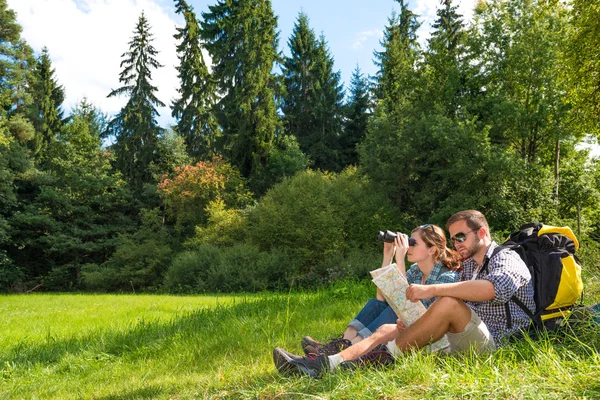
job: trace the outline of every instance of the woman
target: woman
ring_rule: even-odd
[[[411,236],[415,241],[415,245],[409,246],[407,234],[398,233],[394,243],[384,243],[382,267],[388,266],[392,261],[395,251],[396,267],[401,274],[406,277],[409,284],[426,284],[449,283],[458,281],[458,271],[461,265],[461,257],[456,251],[449,249],[446,245],[447,241],[443,229],[435,225],[427,224],[416,228],[411,232]],[[348,325],[342,337],[334,339],[326,344],[316,341],[309,336],[305,336],[302,340],[302,346],[305,353],[320,353],[328,355],[335,354],[369,336],[380,326],[384,324],[394,324],[398,319],[392,308],[388,305],[379,289],[375,299],[370,299],[359,313]],[[420,300],[424,306],[428,307],[434,302],[436,298]],[[407,272],[405,267],[405,255],[409,262],[413,263]]]

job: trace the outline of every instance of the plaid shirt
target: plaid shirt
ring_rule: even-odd
[[[517,304],[510,300],[514,293],[532,312],[535,312],[535,304],[533,298],[533,290],[530,271],[517,253],[507,249],[500,252],[490,260],[486,271],[476,272],[480,267],[471,257],[463,262],[463,269],[459,275],[460,281],[468,281],[474,279],[489,280],[494,286],[494,298],[488,301],[474,302],[465,302],[469,307],[473,309],[487,326],[497,345],[501,345],[503,340],[516,331],[527,327],[530,322],[529,317]],[[493,241],[485,254],[484,262],[490,257],[497,244]],[[508,329],[507,324],[508,317],[506,310],[506,303],[508,303],[512,327]]]
[[[440,263],[437,263],[432,269],[425,282],[425,285],[443,283],[453,283],[458,281],[458,273],[454,271],[450,271],[447,267]],[[417,264],[415,262],[406,272],[406,277],[409,284],[422,284],[423,272],[419,269]],[[436,296],[431,298],[421,300],[422,304],[427,308],[438,298]]]

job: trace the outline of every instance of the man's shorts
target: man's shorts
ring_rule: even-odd
[[[446,335],[450,344],[450,353],[462,352],[467,351],[472,348],[478,353],[486,353],[496,350],[496,346],[494,340],[485,324],[475,312],[471,308],[471,318],[463,331],[458,333],[452,333],[448,332]]]

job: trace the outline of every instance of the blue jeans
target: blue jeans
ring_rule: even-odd
[[[385,324],[395,324],[397,319],[396,315],[390,306],[385,301],[381,301],[374,298],[369,300],[357,315],[348,325],[354,328],[362,338],[368,338],[376,329]]]

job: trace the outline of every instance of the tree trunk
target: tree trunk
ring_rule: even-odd
[[[555,155],[554,166],[554,177],[555,181],[554,200],[556,210],[558,210],[559,200],[559,177],[560,177],[559,173],[560,151],[560,140],[557,139],[555,143],[555,152],[554,157]]]

